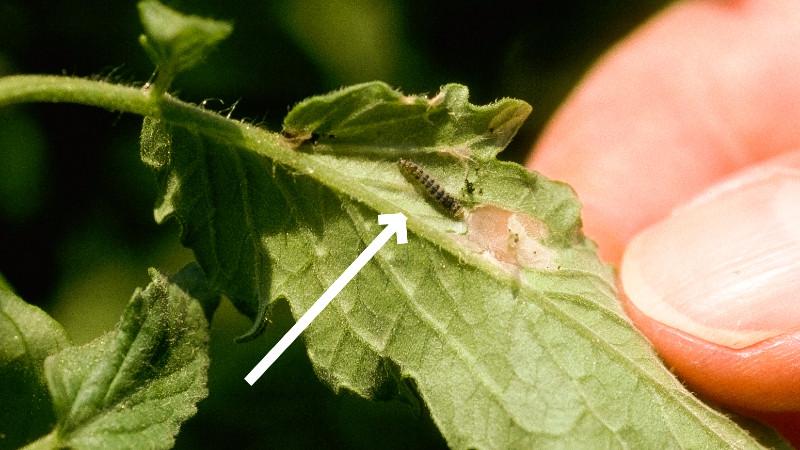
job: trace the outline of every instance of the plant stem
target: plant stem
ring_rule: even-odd
[[[158,115],[158,107],[145,91],[132,87],[114,84],[102,81],[62,76],[30,75],[0,77],[0,107],[17,103],[35,102],[74,103],[96,106],[113,111],[129,112],[146,116]]]
[[[272,144],[267,156],[275,157],[290,165],[295,162],[290,150],[281,142],[280,135],[223,117],[215,113],[177,99],[167,94],[153,95],[149,90],[110,83],[103,81],[64,76],[36,75],[19,75],[0,78],[0,107],[21,103],[38,102],[83,104],[106,109],[162,119],[172,124],[202,130],[203,134],[220,139],[235,145],[247,146],[244,141],[255,141]]]
[[[312,173],[318,168],[313,160],[294,150],[276,133],[221,116],[165,94],[158,96],[144,89],[114,84],[102,81],[63,76],[33,75],[19,75],[0,78],[0,107],[18,103],[37,102],[72,103],[96,106],[112,111],[126,112],[161,119],[168,123],[195,130],[211,138],[236,146],[252,149],[269,158],[304,173]],[[332,180],[322,180],[327,184],[337,186]]]

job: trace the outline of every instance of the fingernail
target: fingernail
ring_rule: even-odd
[[[736,349],[740,349],[800,328],[800,170],[784,168],[766,167],[718,185],[688,204],[675,210],[671,216],[641,232],[629,244],[623,257],[620,276],[626,295],[639,310],[654,320],[710,342]]]

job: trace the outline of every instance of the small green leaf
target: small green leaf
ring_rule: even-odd
[[[47,432],[56,420],[51,409],[44,375],[43,366],[45,358],[61,350],[69,345],[66,333],[60,325],[40,309],[25,302],[13,294],[9,287],[0,288],[0,400],[0,448],[16,448]]]
[[[334,151],[338,153],[375,154],[386,158],[412,155],[418,153],[447,152],[485,159],[492,158],[507,145],[531,111],[530,105],[517,99],[504,99],[486,106],[477,106],[468,102],[468,89],[464,86],[453,84],[445,85],[438,94],[431,98],[424,96],[406,96],[383,83],[375,82],[352,86],[325,96],[313,97],[300,103],[290,111],[284,121],[284,135],[297,144],[307,143],[317,152]]]
[[[152,269],[152,283],[143,290],[137,290],[115,330],[83,346],[68,348],[48,358],[45,363],[45,372],[58,422],[54,431],[39,442],[53,447],[90,448],[170,448],[180,424],[196,412],[196,403],[205,397],[208,363],[208,326],[201,305],[178,286]]]
[[[138,5],[140,17],[145,33],[138,38],[151,59],[158,67],[159,77],[156,81],[156,88],[161,91],[166,90],[174,77],[178,74],[198,64],[215,46],[232,32],[232,27],[229,23],[180,13],[163,5],[155,0],[143,0]]]
[[[180,223],[184,240],[214,284],[260,327],[274,302],[285,299],[298,318],[379,232],[376,214],[402,212],[408,217],[408,245],[386,245],[305,332],[304,339],[316,373],[336,390],[346,389],[372,399],[403,397],[413,405],[422,401],[450,446],[457,448],[586,448],[609,447],[650,448],[761,448],[759,442],[729,419],[695,399],[660,362],[642,336],[632,328],[618,304],[612,271],[598,260],[594,246],[580,232],[580,207],[571,188],[492,157],[512,137],[530,108],[522,102],[508,99],[482,107],[468,104],[466,87],[448,84],[434,99],[397,94],[381,83],[367,83],[302,102],[287,116],[282,137],[237,123],[197,126],[147,119],[142,130],[142,158],[157,174],[162,194],[155,212],[159,222],[173,216]],[[401,156],[419,165],[467,209],[464,221],[449,217],[398,169]]]

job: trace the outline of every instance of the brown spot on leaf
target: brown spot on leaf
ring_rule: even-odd
[[[286,143],[290,145],[292,148],[296,148],[305,143],[309,141],[313,143],[319,137],[316,134],[305,130],[301,131],[291,130],[284,129],[281,133],[281,135]]]

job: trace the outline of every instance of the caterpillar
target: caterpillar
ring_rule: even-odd
[[[428,196],[437,203],[454,218],[461,219],[464,215],[464,209],[460,203],[452,196],[443,189],[440,184],[424,171],[420,165],[409,160],[399,159],[398,164],[402,172],[408,176],[415,179],[424,189]]]

